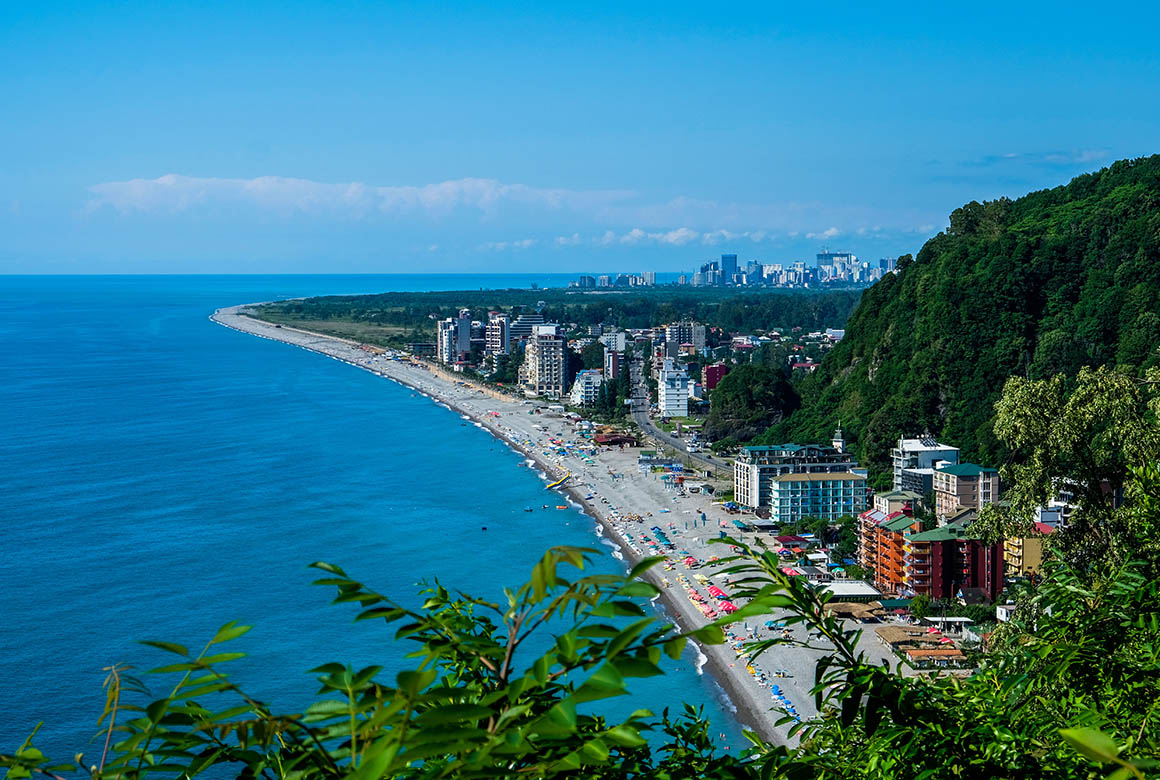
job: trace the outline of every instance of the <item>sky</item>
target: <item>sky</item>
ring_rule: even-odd
[[[917,251],[960,204],[1054,186],[1119,159],[1160,153],[1160,51],[1153,40],[1160,18],[1156,4],[855,4],[485,3],[0,3],[0,273],[299,273],[684,271],[727,251],[767,263],[809,260],[825,247],[873,259]]]

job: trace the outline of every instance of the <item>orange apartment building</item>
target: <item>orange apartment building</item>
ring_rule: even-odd
[[[907,535],[922,530],[922,523],[912,517],[912,508],[922,497],[910,491],[894,491],[875,495],[873,508],[859,515],[859,539],[858,560],[860,565],[870,573],[876,586],[884,592],[898,593],[903,590],[906,572],[905,563],[905,540]]]

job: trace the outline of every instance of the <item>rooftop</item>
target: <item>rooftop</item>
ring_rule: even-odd
[[[781,475],[772,478],[774,482],[795,482],[818,481],[841,480],[866,480],[866,476],[850,472],[815,472],[811,473],[793,473]]]
[[[842,580],[830,582],[824,585],[822,590],[838,598],[865,597],[878,598],[881,594],[872,584],[859,580]]]
[[[962,538],[964,529],[962,527],[954,525],[945,526],[925,531],[911,535],[909,538],[909,543],[924,542],[950,541]]]
[[[977,476],[985,474],[998,474],[997,469],[985,467],[970,463],[963,463],[948,465],[936,469],[939,473],[943,473],[961,477],[972,476]]]
[[[952,451],[957,452],[958,448],[946,445],[942,445],[932,438],[925,437],[919,438],[901,439],[898,447],[912,452],[919,451]]]
[[[880,526],[892,532],[901,532],[911,527],[917,522],[914,517],[904,515],[890,520]]]
[[[891,500],[922,500],[923,496],[917,492],[905,490],[893,490],[889,491],[876,493],[876,497]]]

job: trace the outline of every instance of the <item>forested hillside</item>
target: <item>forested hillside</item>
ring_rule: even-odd
[[[951,214],[949,228],[927,242],[915,258],[900,259],[901,274],[888,276],[867,291],[848,322],[846,338],[827,356],[815,374],[801,382],[802,409],[763,434],[761,440],[826,440],[839,419],[863,462],[882,465],[899,434],[929,431],[964,449],[966,457],[997,465],[1006,455],[993,432],[994,405],[1008,376],[1043,378],[1062,373],[1073,376],[1082,365],[1112,365],[1134,374],[1160,362],[1156,348],[1160,333],[1160,156],[1118,162],[1106,169],[1078,177],[1066,185],[1018,198],[969,203]]]

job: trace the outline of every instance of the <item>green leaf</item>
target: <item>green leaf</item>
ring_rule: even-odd
[[[220,629],[212,640],[210,644],[216,644],[232,640],[243,635],[251,630],[251,626],[237,625],[236,620],[226,624]]]
[[[410,694],[414,695],[434,681],[438,673],[434,670],[424,670],[420,671],[412,670],[407,670],[398,673],[397,678],[397,684],[399,689]]]
[[[605,732],[604,737],[609,741],[618,746],[625,747],[640,747],[646,745],[647,741],[634,729],[625,725],[618,725]]]
[[[467,722],[475,723],[494,714],[491,709],[474,704],[464,703],[466,704],[451,704],[433,708],[422,713],[417,719],[426,727],[450,723]]]
[[[671,658],[675,660],[679,660],[687,644],[687,637],[683,636],[679,636],[667,641],[663,643],[664,652]]]
[[[153,647],[182,656],[188,657],[189,653],[188,649],[182,645],[176,643],[151,640],[143,640],[140,644]]]
[[[1094,761],[1105,763],[1116,761],[1120,751],[1114,740],[1109,736],[1097,730],[1085,728],[1076,728],[1074,729],[1063,729],[1059,732],[1065,741],[1083,755]]]
[[[656,664],[642,658],[637,658],[626,656],[622,656],[610,661],[624,677],[646,677],[663,675],[664,673]]]
[[[725,640],[724,632],[720,626],[716,624],[708,624],[690,633],[691,637],[705,644],[714,645],[724,644]]]
[[[650,556],[643,559],[634,566],[632,568],[628,574],[628,579],[635,579],[667,558],[664,556]]]
[[[625,694],[626,692],[622,675],[611,664],[605,663],[594,672],[580,687],[574,694],[575,702],[586,702]]]

